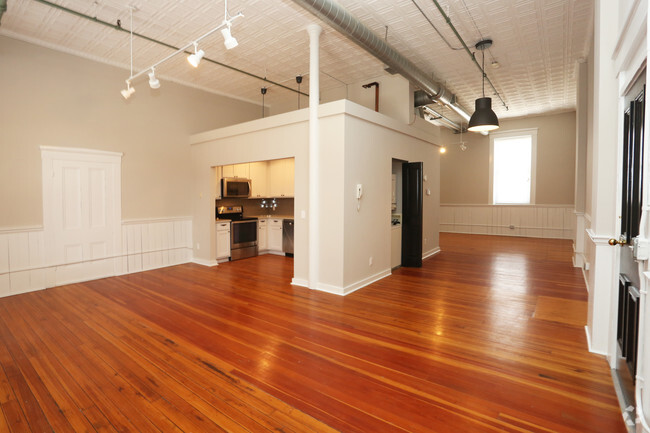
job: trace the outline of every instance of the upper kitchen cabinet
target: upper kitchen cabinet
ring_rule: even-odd
[[[216,199],[218,200],[222,199],[221,188],[222,168],[224,167],[219,166],[215,168],[215,173],[216,193]]]
[[[263,198],[268,196],[268,164],[265,160],[260,162],[253,162],[249,164],[250,177],[252,186],[251,198]]]
[[[268,196],[273,197],[294,197],[294,171],[295,167],[294,158],[284,158],[286,159],[273,160],[269,161],[268,168]]]
[[[222,178],[250,178],[250,172],[249,163],[241,163],[243,164],[226,165],[222,167]]]

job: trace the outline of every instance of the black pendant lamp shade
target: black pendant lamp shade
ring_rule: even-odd
[[[478,42],[475,46],[476,49],[483,52],[481,71],[482,69],[482,79],[483,97],[479,98],[475,100],[475,111],[469,121],[468,130],[474,132],[485,132],[494,130],[499,128],[499,124],[497,116],[491,108],[491,98],[485,96],[485,78],[486,76],[484,67],[485,59],[485,50],[489,48],[492,44],[492,39],[485,39]]]
[[[475,100],[475,110],[470,119],[468,126],[468,130],[474,132],[478,132],[491,131],[499,128],[499,122],[497,116],[491,108],[491,98],[487,97],[483,97]]]

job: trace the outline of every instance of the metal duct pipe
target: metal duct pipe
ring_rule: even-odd
[[[386,42],[377,36],[345,9],[331,0],[292,0],[297,4],[313,14],[334,28],[381,61],[391,69],[402,75],[414,85],[423,90],[432,100],[428,103],[439,102],[448,106],[468,122],[471,115],[463,107],[456,103],[455,95],[439,83],[433,80],[424,72],[394,49]]]
[[[422,106],[422,117],[427,121],[426,115],[431,116],[430,120],[436,121],[440,123],[444,123],[447,127],[456,131],[459,132],[461,131],[462,125],[459,124],[446,117],[440,113],[433,109],[427,106]]]

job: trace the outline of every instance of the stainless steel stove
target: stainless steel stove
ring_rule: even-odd
[[[258,255],[258,221],[256,217],[243,217],[243,206],[221,206],[217,208],[217,218],[231,220],[231,260],[236,260],[256,256]]]

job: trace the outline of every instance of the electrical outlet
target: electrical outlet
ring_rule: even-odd
[[[369,266],[372,266],[373,264],[373,257],[371,257],[373,256],[369,257]]]
[[[200,250],[200,243],[197,243],[196,245],[196,249],[199,250]]]
[[[509,228],[510,230],[514,230],[515,228],[515,226],[514,225],[510,225]]]

